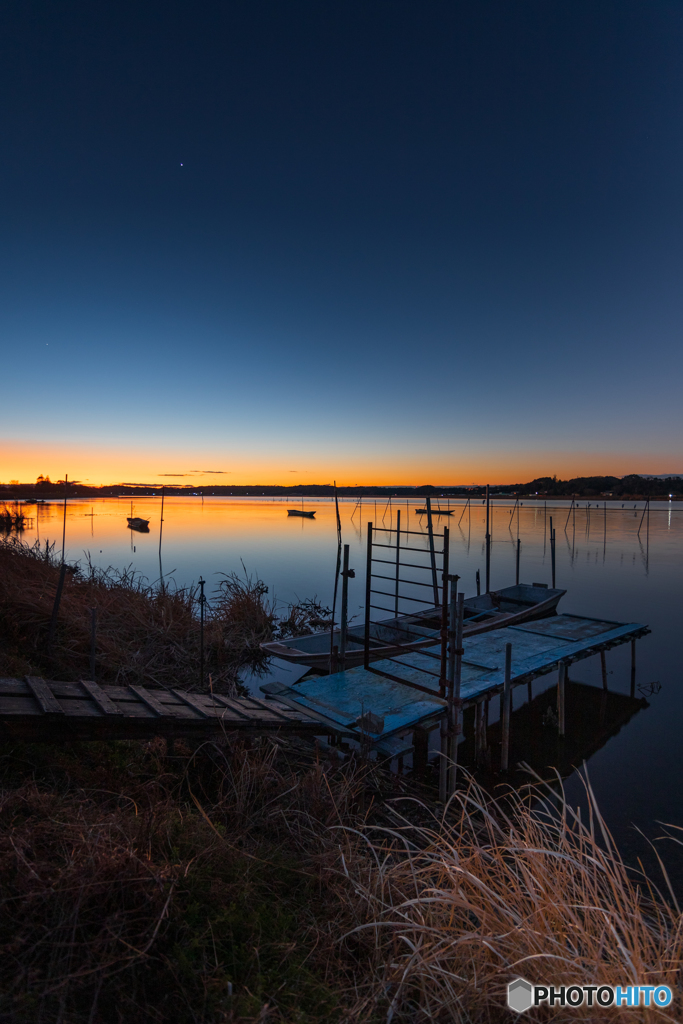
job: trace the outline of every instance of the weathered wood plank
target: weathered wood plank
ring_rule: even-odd
[[[173,717],[182,716],[185,709],[177,704],[171,705],[161,703],[159,697],[164,691],[151,692],[144,687],[130,685],[129,690],[152,711],[157,715],[161,717]],[[126,713],[130,713],[127,708]]]
[[[89,680],[81,680],[81,685],[102,712],[106,715],[122,715],[123,711],[117,706],[95,681]]]
[[[243,718],[250,718],[251,716],[247,707],[242,704],[243,699],[240,699],[240,704],[235,700],[217,694],[213,694],[213,699],[223,706],[233,711],[239,716]]]
[[[41,677],[30,676],[26,676],[26,682],[34,697],[38,703],[43,713],[51,715],[63,715],[64,711],[47,684]]]
[[[212,718],[223,713],[223,709],[215,705],[209,709],[201,703],[199,696],[194,695],[181,691],[171,689],[171,693],[179,700],[197,712],[201,717],[208,718]]]

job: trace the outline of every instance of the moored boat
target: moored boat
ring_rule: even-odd
[[[148,532],[149,520],[138,517],[127,517],[127,522],[130,529],[136,530],[142,532]]]
[[[549,588],[543,584],[517,585],[464,599],[464,636],[472,636],[506,626],[511,626],[553,615],[565,590]],[[370,626],[370,661],[393,656],[439,643],[441,620],[441,609],[434,606],[420,612],[372,622]],[[329,630],[286,640],[260,644],[264,651],[283,660],[320,669],[328,669],[331,647],[340,645],[340,630],[335,628],[332,638]],[[350,668],[363,663],[365,627],[360,625],[348,628],[345,667]]]
[[[309,511],[294,509],[288,509],[287,512],[289,516],[311,518],[311,519],[315,517],[316,511]]]

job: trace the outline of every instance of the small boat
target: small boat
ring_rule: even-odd
[[[506,626],[511,626],[556,614],[557,605],[566,591],[535,583],[530,585],[521,584],[464,599],[464,636],[468,637]],[[370,626],[370,660],[376,660],[395,656],[439,643],[441,626],[441,609],[435,606],[420,612],[372,622]],[[340,646],[340,631],[337,627],[331,637],[330,630],[280,641],[261,644],[261,648],[267,653],[287,661],[320,669],[329,669],[331,645]],[[348,628],[345,669],[362,664],[364,659],[364,624]]]
[[[127,519],[128,527],[139,532],[149,532],[149,520],[137,517],[128,517]]]
[[[316,511],[309,511],[294,509],[287,509],[288,516],[302,517],[309,518],[313,519],[316,515]]]
[[[431,515],[452,515],[455,509],[451,510],[447,509],[431,508]],[[417,508],[414,510],[416,514],[427,514],[428,510],[425,508]]]

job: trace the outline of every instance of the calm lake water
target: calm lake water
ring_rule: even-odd
[[[649,704],[589,759],[589,773],[600,804],[622,845],[637,845],[632,822],[653,837],[658,834],[657,820],[683,826],[681,771],[683,716],[682,657],[683,502],[656,502],[640,528],[643,504],[607,502],[607,509],[585,501],[568,517],[570,502],[525,503],[515,511],[509,499],[493,502],[491,588],[514,584],[516,539],[521,537],[521,582],[551,582],[548,518],[552,514],[557,535],[557,586],[568,589],[559,611],[650,625],[652,634],[638,642],[638,695],[646,693]],[[315,520],[287,517],[291,500],[262,498],[174,497],[165,500],[162,555],[163,571],[182,586],[205,577],[209,599],[223,573],[245,571],[262,579],[283,609],[289,602],[314,597],[331,606],[336,559],[336,522],[333,502],[327,499],[306,501],[306,508],[318,510]],[[125,521],[131,513],[130,499],[69,501],[66,518],[66,550],[69,561],[90,557],[98,566],[132,567],[153,582],[159,578],[160,497],[134,499],[132,514],[150,519],[150,534],[131,533]],[[340,503],[343,541],[351,546],[351,565],[358,572],[349,589],[350,614],[362,619],[367,521],[389,527],[400,507],[403,529],[423,529],[413,503],[366,500],[359,509],[354,501]],[[450,526],[451,571],[460,574],[466,595],[474,594],[476,569],[484,575],[485,510],[480,501],[465,511],[435,521]],[[23,538],[55,541],[61,550],[63,505],[57,503],[29,508],[33,519]],[[607,654],[610,689],[628,694],[630,679],[630,646],[626,645]],[[571,679],[601,687],[599,657],[572,666]],[[580,785],[575,777],[566,786],[574,803],[580,799]],[[537,681],[535,693],[553,684],[554,675]],[[680,860],[676,848],[668,843],[667,861]],[[650,694],[651,683],[660,684],[659,692]]]

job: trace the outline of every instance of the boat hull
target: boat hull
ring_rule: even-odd
[[[136,517],[128,517],[127,519],[128,527],[133,530],[140,532],[149,532],[149,520]]]
[[[566,591],[522,584],[487,594],[465,599],[466,616],[462,636],[473,636],[500,628],[547,617],[556,613],[558,603]],[[422,613],[372,622],[370,660],[373,661],[436,645],[440,639],[440,609],[432,608]],[[335,629],[332,639],[329,630],[292,639],[288,642],[271,642],[260,645],[264,651],[283,660],[317,669],[329,670],[331,646],[340,644],[340,631]],[[344,667],[350,668],[364,663],[364,630],[362,626],[347,630],[347,648]],[[395,636],[402,630],[421,631],[425,634],[423,638],[404,643],[396,642]]]
[[[288,516],[309,518],[314,519],[316,512],[314,511],[307,511],[292,509],[287,509]]]

